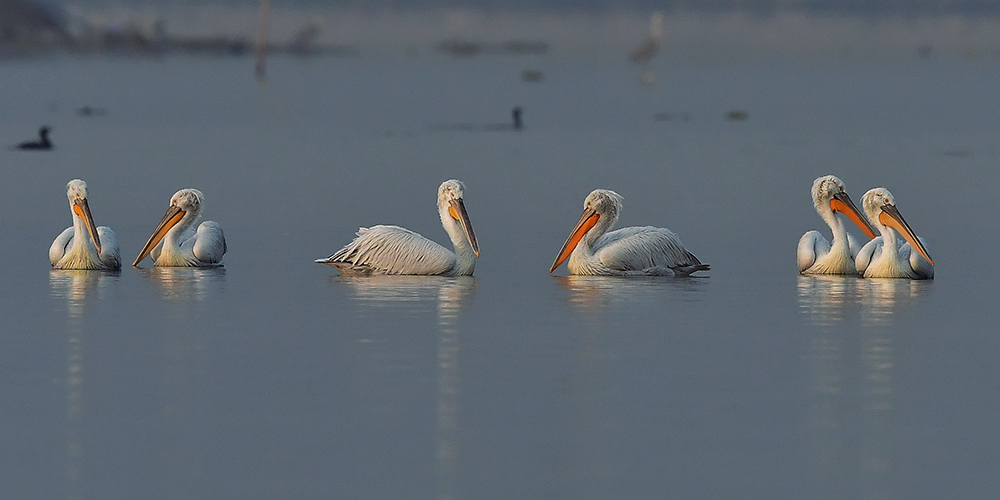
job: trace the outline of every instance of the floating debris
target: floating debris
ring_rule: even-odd
[[[972,153],[966,150],[949,150],[943,152],[943,155],[947,157],[964,158],[970,157]]]
[[[438,49],[443,52],[458,56],[471,56],[480,53],[483,49],[483,45],[478,43],[461,40],[451,40],[438,43]]]
[[[527,55],[547,53],[548,43],[541,41],[521,41],[517,40],[500,43],[473,42],[461,39],[443,41],[437,44],[438,51],[457,56],[473,56],[482,53]]]
[[[525,82],[539,82],[543,80],[543,75],[542,71],[538,70],[523,70],[521,73],[521,80]]]
[[[729,111],[726,115],[726,119],[730,121],[744,121],[749,117],[748,112],[743,110],[735,109]]]
[[[92,116],[102,116],[106,114],[106,110],[102,108],[98,108],[87,105],[81,107],[76,110],[76,114],[89,117]]]
[[[548,43],[541,41],[523,41],[515,40],[513,41],[509,41],[503,44],[503,50],[508,53],[515,54],[534,54],[538,55],[546,53],[548,50]]]
[[[678,117],[682,121],[686,122],[691,120],[691,113],[685,112],[678,113],[676,114],[664,111],[654,113],[653,117],[655,121],[663,122],[666,121],[671,121]]]

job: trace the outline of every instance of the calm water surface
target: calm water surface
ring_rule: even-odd
[[[54,152],[0,151],[0,294],[0,496],[7,498],[627,498],[884,499],[995,498],[1000,494],[1000,383],[996,263],[1000,105],[998,60],[657,62],[658,86],[643,86],[625,60],[581,61],[556,57],[452,59],[426,55],[406,58],[274,59],[266,87],[252,81],[249,61],[234,59],[61,59],[0,64],[0,137],[9,144],[28,139],[43,122],[53,127]],[[886,185],[938,264],[934,282],[798,277],[793,250],[802,232],[825,228],[808,199],[811,181],[826,172],[841,176],[856,201],[870,187]],[[223,270],[125,268],[120,274],[50,270],[46,249],[70,220],[64,184],[76,176],[87,180],[95,220],[116,230],[126,262],[136,255],[178,188],[196,186],[207,194],[205,217],[223,224],[230,248]],[[671,227],[713,271],[691,279],[611,279],[550,276],[545,272],[580,213],[585,195],[595,187],[613,188],[626,198],[621,224]],[[467,184],[466,203],[483,250],[474,278],[348,278],[314,262],[350,240],[358,226],[392,222],[446,243],[434,208],[437,184],[454,176]],[[512,105],[525,106],[525,131],[465,131],[506,122]],[[518,80],[525,68],[544,70],[541,84]],[[108,110],[104,116],[77,116],[84,104]],[[749,112],[746,122],[724,120],[732,108]]]

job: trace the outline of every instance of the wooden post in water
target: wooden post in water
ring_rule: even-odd
[[[261,0],[258,15],[258,25],[255,52],[255,74],[258,80],[263,80],[265,76],[265,67],[268,48],[268,39],[270,12],[270,0]]]

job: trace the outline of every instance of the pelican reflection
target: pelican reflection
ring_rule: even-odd
[[[816,486],[815,499],[832,499],[856,496],[890,498],[893,449],[889,430],[893,420],[894,405],[895,328],[887,328],[916,307],[931,289],[932,281],[872,278],[868,279],[846,276],[799,276],[797,284],[799,306],[804,318],[809,342],[806,357],[811,383],[809,426],[811,431],[810,456],[810,483]],[[854,484],[861,494],[848,488],[845,484]],[[844,443],[859,442],[858,447],[846,447]]]
[[[50,294],[55,299],[66,301],[67,311],[66,369],[64,385],[66,401],[66,478],[71,490],[77,490],[84,471],[85,450],[82,445],[80,421],[85,409],[85,339],[86,305],[89,300],[100,299],[106,287],[120,278],[120,272],[114,272],[94,270],[55,270],[50,271]]]
[[[917,306],[924,296],[931,292],[933,285],[933,281],[884,278],[859,279],[856,290],[857,301],[861,304],[861,310],[863,325],[869,326],[886,325],[894,324],[896,314]]]
[[[462,341],[459,323],[461,311],[474,297],[478,279],[471,276],[449,277],[405,276],[386,276],[352,277],[337,276],[331,278],[332,282],[349,284],[354,299],[365,306],[383,309],[389,307],[407,314],[421,315],[429,311],[422,307],[433,302],[439,331],[436,344],[437,390],[436,410],[437,436],[437,446],[435,452],[435,469],[437,480],[438,498],[457,498],[457,466],[461,453],[459,438],[461,425],[458,411],[461,393],[461,365]]]
[[[85,301],[89,296],[100,296],[109,283],[118,280],[121,275],[120,271],[78,270],[68,270],[52,269],[49,277],[50,287],[50,293],[53,298],[67,300],[69,318],[78,318],[82,315]]]
[[[674,300],[685,301],[694,301],[699,299],[699,293],[703,291],[709,281],[698,278],[633,277],[629,278],[598,276],[571,275],[552,277],[559,285],[567,289],[569,293],[567,300],[573,305],[583,310],[599,310],[606,307],[626,305],[631,306],[659,301],[663,292],[675,294]]]
[[[477,282],[476,278],[470,276],[454,277],[412,276],[373,276],[366,277],[332,276],[330,281],[349,285],[353,296],[352,299],[366,306],[379,307],[396,307],[406,303],[415,304],[426,301],[435,301],[438,311],[439,323],[455,319],[460,308],[473,296]]]
[[[204,301],[210,293],[223,287],[225,279],[226,269],[222,267],[207,268],[187,267],[153,267],[153,268],[137,270],[156,284],[166,299]]]
[[[832,326],[844,320],[848,309],[853,302],[856,295],[855,289],[859,280],[856,276],[838,275],[799,275],[797,283],[797,288],[800,312],[807,315],[813,325],[823,327]]]

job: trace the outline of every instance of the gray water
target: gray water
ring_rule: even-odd
[[[0,151],[0,498],[470,498],[620,498],[887,499],[996,498],[1000,493],[1000,340],[997,335],[997,205],[1000,59],[833,59],[656,62],[657,85],[639,85],[638,70],[624,60],[545,57],[453,59],[425,54],[412,57],[272,59],[266,86],[255,83],[248,59],[57,58],[0,64],[0,135],[8,144],[31,138],[39,124],[53,126],[54,152]],[[829,172],[842,178],[856,201],[868,188],[885,185],[938,264],[933,282],[799,277],[794,247],[805,230],[826,230],[808,198],[812,179]],[[137,254],[178,188],[197,187],[207,195],[205,217],[224,226],[230,251],[221,270],[124,268],[120,274],[50,270],[46,249],[70,220],[64,184],[77,176],[88,181],[95,220],[116,230],[126,263]],[[626,198],[620,224],[670,227],[712,271],[703,277],[683,279],[574,278],[546,272],[581,211],[584,197],[595,187],[614,189]],[[466,182],[466,204],[482,248],[474,278],[348,278],[313,262],[347,243],[360,225],[399,224],[445,244],[435,207],[435,188],[448,177]],[[513,105],[524,106],[525,130],[483,132],[464,129],[506,122]],[[107,109],[104,116],[79,117],[74,110],[85,105]],[[521,82],[523,69],[543,70],[542,83]],[[747,111],[746,122],[724,119],[733,108]]]

